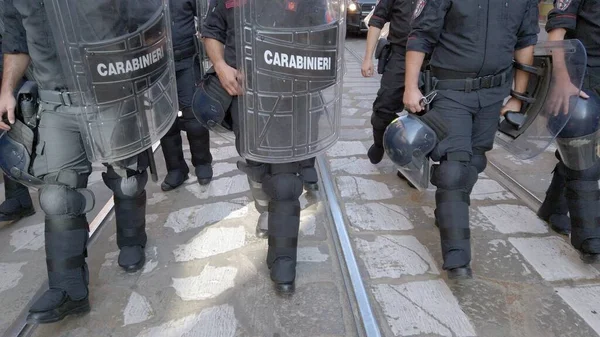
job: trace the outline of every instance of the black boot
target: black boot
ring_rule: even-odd
[[[49,283],[49,288],[31,307],[26,321],[30,324],[40,324],[56,322],[62,320],[68,315],[86,313],[90,311],[88,288],[89,278],[86,262],[86,247],[88,236],[88,224],[84,215],[76,218],[68,218],[64,216],[47,216],[45,226],[45,245]]]
[[[170,191],[182,185],[189,177],[189,169],[185,161],[183,153],[181,133],[179,117],[167,133],[161,140],[161,145],[165,160],[167,170],[167,174],[161,186],[162,191]]]
[[[598,179],[600,179],[600,161],[587,170],[579,171],[572,170],[565,167],[566,179],[566,198],[571,219],[571,243],[580,253],[581,259],[586,263],[597,263],[600,259],[600,227],[598,223],[600,196],[600,190],[598,186]]]
[[[570,219],[567,215],[568,211],[567,201],[565,196],[566,184],[566,179],[563,164],[559,162],[555,167],[553,171],[553,175],[551,183],[546,193],[546,196],[543,203],[537,213],[538,216],[549,224],[551,228],[559,234],[568,235],[571,231]]]
[[[268,212],[265,212],[260,214],[257,224],[256,228],[255,233],[258,238],[265,239],[268,237]]]
[[[318,175],[316,170],[315,165],[316,158],[312,158],[302,162],[301,166],[302,166],[300,175],[304,183],[304,189],[308,191],[318,191]]]
[[[10,179],[5,175],[4,178],[6,199],[0,206],[0,228],[11,224],[23,218],[35,214],[35,210],[27,187],[16,182]]]
[[[133,273],[141,269],[145,263],[145,254],[144,250],[147,240],[145,229],[146,199],[145,189],[140,195],[134,199],[123,199],[115,197],[115,211],[117,226],[117,242],[120,252],[118,259],[118,264],[127,272]]]
[[[408,185],[412,188],[417,188],[398,170],[397,172],[397,176],[401,179],[407,182]]]
[[[264,179],[264,191],[269,197],[268,229],[269,233],[268,244],[267,265],[270,270],[270,275],[276,290],[281,295],[291,295],[295,290],[295,285],[297,254],[298,236],[300,220],[300,205],[299,198],[302,193],[303,187],[302,180],[294,173],[293,164],[271,164],[271,174]]]
[[[192,164],[195,168],[195,172],[200,185],[205,185],[209,184],[213,177],[212,163],[213,159],[210,150],[210,135],[208,129],[201,125],[199,121],[194,117],[192,109],[188,107],[182,110],[183,116],[183,128],[186,132],[188,141],[190,146],[190,150],[192,159]]]
[[[198,181],[200,185],[208,185],[211,181],[213,176],[213,172],[212,165],[210,164],[205,164],[203,165],[199,165],[195,167],[195,173],[197,177]]]
[[[383,145],[383,138],[385,129],[377,129],[373,128],[373,136],[374,144],[370,147],[368,151],[368,155],[369,159],[372,164],[378,164],[382,159],[385,152]]]
[[[248,181],[254,201],[255,207],[260,214],[257,224],[256,229],[256,236],[259,238],[267,238],[268,234],[268,206],[269,202],[268,197],[263,190],[263,184],[254,180],[249,174],[248,176]],[[260,179],[259,177],[255,177],[256,179]]]

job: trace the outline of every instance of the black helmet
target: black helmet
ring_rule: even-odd
[[[384,134],[384,149],[391,160],[397,165],[404,176],[420,190],[428,189],[429,181],[429,155],[433,150],[438,142],[438,138],[435,131],[420,118],[412,114],[407,114],[396,119],[388,126]]]
[[[43,185],[43,181],[30,174],[31,156],[34,150],[34,132],[17,118],[10,131],[2,131],[0,134],[0,169],[11,179],[30,187],[38,188]]]

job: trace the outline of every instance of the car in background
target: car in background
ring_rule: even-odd
[[[365,17],[370,13],[375,6],[379,0],[347,0],[347,32],[355,34],[368,31],[368,26],[364,22]]]

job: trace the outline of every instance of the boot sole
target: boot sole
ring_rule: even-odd
[[[448,278],[451,280],[464,280],[471,279],[473,278],[472,273],[472,271],[470,267],[458,267],[460,268],[455,268],[447,271]]]
[[[89,312],[90,312],[91,308],[89,302],[87,304],[81,307],[77,307],[70,310],[61,314],[60,316],[54,318],[48,319],[36,319],[31,317],[27,317],[27,323],[30,324],[43,324],[54,323],[62,320],[68,316],[70,315],[85,314]]]
[[[126,266],[120,265],[121,269],[122,268],[128,273],[134,273],[138,271],[144,267],[146,260],[145,254],[138,263],[131,265]]]
[[[289,297],[293,295],[295,291],[295,282],[290,282],[292,283],[275,283],[274,286],[276,293],[281,296],[285,297]]]

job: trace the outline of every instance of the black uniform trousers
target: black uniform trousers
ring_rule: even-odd
[[[485,153],[493,148],[494,137],[498,126],[499,113],[502,106],[502,101],[485,106],[480,106],[477,92],[465,93],[453,92],[450,99],[441,89],[431,104],[431,112],[438,113],[443,119],[447,128],[448,135],[438,143],[431,155],[431,159],[441,162],[433,166],[431,179],[431,183],[437,187],[435,218],[440,231],[440,237],[444,262],[443,269],[447,270],[467,266],[471,260],[469,216],[470,194],[477,180],[478,173],[483,171],[487,163]]]
[[[29,202],[25,205],[22,204],[23,207],[31,207],[31,200],[28,188],[25,186],[17,182],[12,180],[5,175],[4,174],[5,194],[5,200],[18,199],[22,202]]]
[[[392,52],[385,66],[377,96],[373,104],[373,112],[371,118],[371,122],[373,129],[374,144],[379,147],[383,147],[383,134],[390,123],[399,116],[395,115],[404,109],[403,101],[405,74],[405,57],[406,49],[397,45],[392,45]]]
[[[178,117],[174,124],[161,141],[161,145],[166,162],[167,171],[178,170],[187,171],[188,169],[183,155],[181,131],[186,131],[192,157],[192,165],[195,167],[199,165],[210,165],[212,162],[212,156],[210,152],[210,144],[209,131],[199,123],[194,116],[191,108],[191,104],[197,83],[201,81],[201,71],[197,56],[180,61],[190,65],[176,71],[176,73],[179,107],[182,112],[183,117]]]

